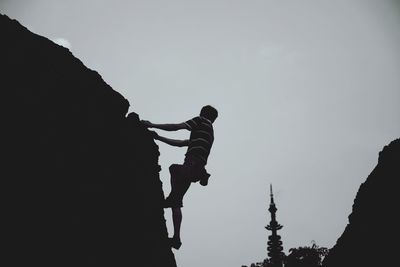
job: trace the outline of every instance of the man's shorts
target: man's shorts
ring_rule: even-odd
[[[174,177],[175,183],[174,187],[169,195],[166,199],[164,207],[183,207],[183,198],[189,187],[192,182],[194,183],[199,181],[206,176],[210,176],[206,171],[203,163],[202,163],[196,158],[192,156],[187,156],[183,164],[172,164],[169,169],[170,170],[171,178]]]

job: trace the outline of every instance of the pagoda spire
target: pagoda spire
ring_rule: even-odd
[[[273,193],[272,184],[270,184],[270,194],[271,202],[269,203],[274,204]]]
[[[281,238],[281,236],[277,234],[277,231],[283,228],[283,226],[279,224],[276,219],[276,213],[277,209],[274,200],[273,195],[272,184],[270,184],[270,202],[269,211],[271,215],[271,220],[269,224],[265,228],[270,231],[271,231],[271,235],[269,236],[268,247],[268,253],[270,265],[268,266],[275,267],[283,267],[283,260],[284,256]]]

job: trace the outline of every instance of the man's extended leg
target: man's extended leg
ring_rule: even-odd
[[[182,214],[180,206],[175,208],[171,208],[172,210],[172,214],[174,230],[174,234],[172,239],[171,242],[171,246],[177,249],[181,246],[180,231],[182,219]]]
[[[172,211],[172,216],[174,228],[174,234],[171,240],[171,246],[177,249],[181,246],[180,234],[180,230],[182,221],[182,213],[181,209],[182,205],[182,201],[185,194],[190,186],[191,182],[185,175],[184,166],[175,164],[170,166],[171,180],[171,193],[167,198],[170,203]]]

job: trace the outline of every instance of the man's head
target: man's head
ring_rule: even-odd
[[[206,105],[208,106],[204,106],[201,110],[200,115],[201,116],[206,118],[212,122],[214,122],[217,117],[218,117],[218,111],[213,107],[209,105]]]

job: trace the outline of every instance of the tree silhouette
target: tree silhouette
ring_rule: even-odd
[[[286,257],[285,262],[285,267],[317,267],[322,266],[322,262],[325,256],[328,254],[329,250],[324,247],[320,247],[314,243],[313,243],[311,247],[305,246],[304,247],[292,248],[289,251],[290,254]]]

